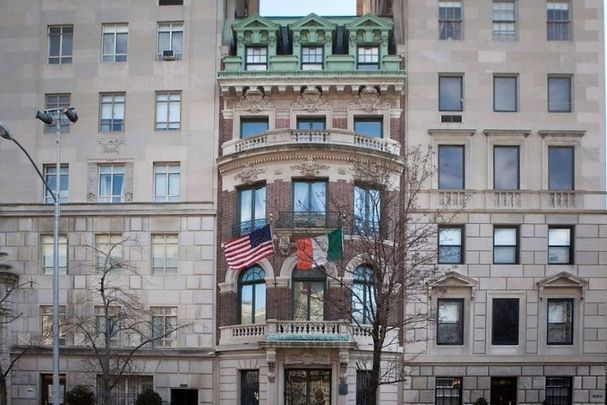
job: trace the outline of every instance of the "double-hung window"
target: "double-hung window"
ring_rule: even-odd
[[[362,70],[369,71],[379,70],[379,59],[380,61],[379,46],[359,46],[357,50],[357,64],[358,70]]]
[[[445,40],[449,39],[458,40],[462,40],[462,27],[463,23],[462,12],[462,1],[439,1],[439,40]]]
[[[125,169],[124,165],[99,165],[99,190],[98,201],[104,203],[119,203],[124,201],[124,181]]]
[[[461,377],[436,377],[435,384],[435,405],[462,405],[462,388],[463,382]]]
[[[48,26],[48,64],[72,64],[73,25],[60,25],[56,26]]]
[[[569,191],[574,189],[574,146],[550,146],[548,149],[548,156],[549,176],[548,180],[549,190],[558,191]]]
[[[122,253],[123,241],[122,235],[118,234],[97,234],[95,237],[95,249],[97,253],[97,270],[101,273],[111,270],[112,268],[119,267],[123,257]]]
[[[515,0],[493,0],[493,39],[498,40],[515,40],[517,36],[516,21],[516,7]]]
[[[362,135],[367,137],[378,138],[383,138],[383,117],[354,117],[354,132],[358,135]]]
[[[253,187],[240,189],[239,192],[239,201],[240,217],[235,234],[241,235],[249,233],[266,225],[266,184]]]
[[[574,299],[568,299],[556,298],[554,299],[548,299],[547,304],[547,345],[573,345],[573,331],[574,327],[573,320]]]
[[[268,116],[263,117],[245,117],[241,118],[240,123],[240,138],[242,139],[251,137],[262,134],[268,130],[269,126]]]
[[[102,29],[102,62],[123,62],[127,61],[128,37],[128,24],[124,23],[122,24],[103,24]]]
[[[263,71],[267,70],[268,52],[267,47],[247,47],[245,51],[245,70],[250,71]]]
[[[323,46],[303,46],[301,49],[301,70],[323,70]]]
[[[463,238],[464,230],[462,226],[458,226],[440,225],[438,231],[438,264],[462,264],[464,261],[463,243],[464,237]]]
[[[567,41],[571,40],[571,24],[570,1],[549,1],[546,3],[547,11],[547,41]]]
[[[545,388],[545,402],[547,402],[551,405],[572,405],[572,377],[566,376],[556,376],[554,377],[546,377]]]
[[[437,332],[436,343],[439,345],[463,345],[464,341],[464,317],[463,313],[464,307],[464,299],[440,298],[437,301],[438,310],[437,319]]]
[[[439,145],[439,152],[438,161],[439,171],[438,175],[439,189],[465,189],[464,172],[464,155],[465,147],[462,145]]]
[[[550,226],[548,230],[548,264],[573,264],[573,227]]]
[[[60,188],[59,197],[61,203],[67,202],[69,193],[69,165],[60,165]],[[45,179],[52,193],[56,193],[56,173],[57,175],[56,165],[44,165],[44,171]],[[53,203],[54,201],[52,195],[49,191],[45,185],[44,190],[45,199],[44,199],[45,203]]]
[[[52,326],[53,322],[53,307],[49,305],[40,306],[41,324],[41,345],[50,346],[53,341],[53,330]],[[67,319],[66,314],[66,309],[65,305],[59,305],[59,345],[66,345],[66,323]]]
[[[181,127],[181,91],[168,91],[166,92],[156,92],[156,107],[155,130],[179,130]]]
[[[177,270],[178,250],[178,234],[156,234],[152,236],[152,273],[157,274],[170,273],[174,274]]]
[[[518,111],[518,95],[517,76],[513,75],[496,75],[494,78],[494,105],[493,107],[495,112],[514,112]]]
[[[459,112],[463,111],[463,76],[459,75],[439,75],[439,111],[454,112]]]
[[[44,274],[53,274],[54,268],[54,239],[52,235],[43,235],[41,239],[42,255],[43,261],[42,265]],[[59,235],[59,243],[58,268],[60,274],[67,274],[67,262],[68,252],[67,235]]]
[[[165,347],[174,347],[176,344],[176,334],[175,330],[177,326],[177,307],[167,306],[150,307],[152,318],[152,337],[156,339],[153,343],[154,346]]]
[[[294,226],[313,227],[324,227],[326,224],[325,212],[326,214],[326,190],[327,182],[316,180],[309,181],[305,180],[293,181],[293,194]]]
[[[377,189],[354,186],[354,232],[358,234],[367,235],[372,235],[379,231],[381,211],[381,193]]]
[[[70,94],[45,94],[45,110],[55,110],[50,113],[53,117],[54,121],[52,124],[48,125],[45,124],[45,133],[56,133],[56,122],[55,120],[59,120],[61,133],[69,133],[69,123],[64,114],[56,110],[58,109],[64,109],[70,107]]]
[[[159,60],[166,59],[172,59],[181,60],[183,53],[183,22],[163,22],[158,24],[158,43],[157,56]],[[172,57],[167,58],[167,52],[172,54]]]
[[[179,202],[180,198],[180,163],[154,163],[154,202]]]
[[[548,112],[572,112],[572,75],[548,75]]]
[[[493,264],[514,264],[518,263],[518,227],[504,226],[494,227],[493,244]]]
[[[494,148],[493,162],[494,188],[496,190],[518,190],[520,181],[519,178],[519,157],[520,153],[519,146],[503,145],[496,145]]]
[[[99,132],[122,132],[125,128],[125,93],[105,93],[100,95],[100,115]]]
[[[494,298],[492,301],[492,345],[519,345],[519,298]]]

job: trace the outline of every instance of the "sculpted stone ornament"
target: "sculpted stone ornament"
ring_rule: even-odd
[[[292,108],[305,110],[309,112],[314,112],[321,109],[326,109],[331,106],[326,102],[326,98],[318,88],[312,87],[307,87],[302,90],[300,94],[297,98],[297,101],[292,104]]]
[[[87,201],[90,202],[95,202],[97,199],[97,195],[94,193],[93,192],[89,192],[87,195]]]
[[[290,238],[289,236],[280,236],[278,240],[278,249],[283,257],[287,257],[290,256],[290,249],[291,245]]]
[[[291,169],[295,170],[300,172],[302,176],[307,177],[314,177],[319,175],[320,171],[329,169],[329,166],[320,163],[316,161],[311,157],[308,157],[305,161],[300,164],[291,166]]]
[[[258,112],[265,109],[269,109],[274,108],[274,105],[269,98],[264,93],[261,89],[253,88],[248,88],[245,92],[236,106],[239,109],[243,109],[249,112]]]
[[[246,184],[251,184],[255,182],[261,174],[263,174],[266,170],[255,167],[253,164],[249,164],[243,168],[235,177],[243,183]]]
[[[120,146],[124,145],[124,140],[120,139],[110,139],[106,140],[99,140],[98,143],[101,147],[103,153],[108,154],[119,154],[120,152]]]
[[[389,108],[389,103],[384,103],[379,91],[375,87],[371,86],[365,86],[360,90],[359,94],[354,97],[354,101],[350,103],[350,107],[357,108],[362,108],[366,112],[371,112],[374,110],[381,108]]]

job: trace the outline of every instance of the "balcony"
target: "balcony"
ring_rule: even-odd
[[[378,152],[398,156],[400,155],[400,143],[392,139],[380,138],[374,138],[358,135],[350,130],[335,129],[325,130],[312,130],[280,129],[268,131],[260,135],[244,139],[240,139],[229,141],[223,144],[222,148],[224,156],[270,147],[289,146],[297,147],[307,145],[337,146],[350,147],[373,152]]]
[[[296,321],[268,320],[266,324],[250,325],[235,325],[220,327],[220,346],[232,346],[236,345],[249,346],[258,344],[280,346],[307,346],[311,347],[332,345],[343,346],[351,346],[355,345],[360,349],[371,350],[373,345],[369,326],[357,326],[346,320],[332,321]],[[398,350],[398,334],[396,329],[388,332],[385,343],[388,350]]]
[[[312,211],[308,212],[280,212],[276,221],[275,228],[282,229],[310,229],[321,230],[335,228],[341,226],[343,221],[341,216],[339,213],[329,212],[317,212]]]
[[[232,237],[236,237],[248,234],[254,231],[263,227],[268,224],[268,221],[264,218],[250,221],[237,222],[232,225]]]

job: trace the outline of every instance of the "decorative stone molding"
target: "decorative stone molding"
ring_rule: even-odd
[[[541,138],[580,138],[584,136],[586,132],[585,130],[541,130],[537,132]]]
[[[321,171],[325,171],[329,169],[329,166],[318,162],[311,157],[308,157],[305,161],[299,164],[291,166],[291,169],[295,170],[301,173],[302,176],[307,177],[314,177],[319,175]]]
[[[384,102],[382,97],[378,89],[372,86],[364,86],[349,104],[349,108],[354,109],[361,109],[368,113],[372,112],[379,109],[389,109],[391,105],[387,102]]]
[[[252,113],[255,113],[260,111],[275,108],[273,103],[268,96],[266,96],[262,90],[258,88],[250,88],[245,91],[244,95],[240,97],[240,101],[236,105],[237,109],[245,110]]]
[[[532,130],[520,129],[485,129],[483,132],[485,136],[489,137],[490,136],[494,136],[515,137],[528,137]]]
[[[278,239],[278,249],[283,257],[287,257],[290,256],[290,252],[291,244],[290,238],[287,234],[287,236],[280,236]]]
[[[87,195],[87,201],[90,202],[96,202],[97,200],[97,195],[95,193],[91,192],[90,191]]]
[[[349,351],[347,350],[340,350],[339,353],[339,375],[340,383],[342,384],[346,384],[347,382],[347,371],[349,360]]]
[[[276,375],[276,350],[274,349],[267,349],[266,354],[266,359],[268,366],[268,371],[267,378],[268,376],[268,381],[272,383],[275,381]]]
[[[326,102],[326,98],[318,88],[314,87],[305,87],[297,98],[296,102],[292,103],[291,108],[296,109],[304,110],[308,112],[315,112],[319,110],[330,109],[331,105]]]
[[[249,164],[244,166],[240,172],[235,176],[236,179],[241,181],[244,184],[251,184],[257,181],[260,175],[262,175],[265,171],[264,169],[256,168],[253,164]]]
[[[109,139],[105,140],[99,140],[98,143],[100,145],[102,153],[109,154],[119,154],[120,152],[120,147],[125,144],[124,140],[120,139]]]
[[[474,291],[477,287],[479,283],[478,281],[454,271],[451,271],[444,274],[437,279],[427,284],[430,296],[431,299],[433,295],[445,295],[449,289],[469,289],[471,298],[471,300],[474,300]]]
[[[536,283],[539,291],[539,298],[543,300],[545,289],[552,288],[564,288],[579,289],[581,296],[583,300],[588,286],[588,282],[587,280],[564,271],[553,276],[541,280]]]

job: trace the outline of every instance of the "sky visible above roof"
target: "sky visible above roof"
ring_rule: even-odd
[[[352,16],[356,15],[356,0],[261,0],[260,5],[260,14],[264,16],[304,16],[313,13],[323,16]]]

